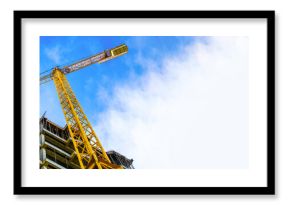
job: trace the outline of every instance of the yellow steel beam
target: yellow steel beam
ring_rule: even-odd
[[[82,169],[122,169],[122,167],[118,165],[112,164],[103,147],[86,116],[83,111],[78,101],[63,72],[57,68],[52,71],[52,76],[58,95],[65,118],[72,140],[79,163]]]

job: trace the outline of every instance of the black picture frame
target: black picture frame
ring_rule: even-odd
[[[14,195],[45,195],[49,194],[60,195],[80,195],[78,194],[93,195],[97,194],[106,195],[192,195],[196,194],[201,195],[221,195],[271,195],[275,194],[275,11],[14,11]],[[22,111],[21,109],[23,92],[22,94],[21,78],[23,71],[21,66],[22,58],[21,50],[22,40],[21,42],[22,32],[21,27],[22,23],[22,19],[34,19],[62,18],[134,18],[138,19],[155,18],[182,18],[180,19],[190,18],[247,19],[267,19],[267,186],[265,187],[64,187],[22,187],[22,159],[21,161],[22,152],[21,146],[22,140],[22,135],[21,131],[22,125]]]

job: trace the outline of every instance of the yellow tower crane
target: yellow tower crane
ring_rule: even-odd
[[[122,169],[122,166],[111,163],[111,162],[92,127],[75,95],[66,77],[66,74],[72,73],[95,63],[102,63],[127,53],[129,48],[124,44],[119,46],[102,52],[68,66],[64,66],[63,68],[55,67],[50,74],[40,76],[40,84],[43,84],[53,80],[55,85],[58,96],[68,128],[79,164],[81,169]]]

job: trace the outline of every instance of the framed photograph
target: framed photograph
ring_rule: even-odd
[[[128,194],[149,195],[240,194],[275,194],[275,11],[14,11],[14,194]]]

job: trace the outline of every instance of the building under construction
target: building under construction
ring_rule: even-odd
[[[72,140],[70,136],[69,131],[67,126],[63,127],[63,128],[49,120],[43,116],[40,120],[40,169],[80,169],[79,162],[76,156],[73,145]],[[134,169],[133,164],[133,159],[129,159],[119,153],[115,151],[108,151],[107,154],[111,162],[114,164],[122,166],[123,169]]]

